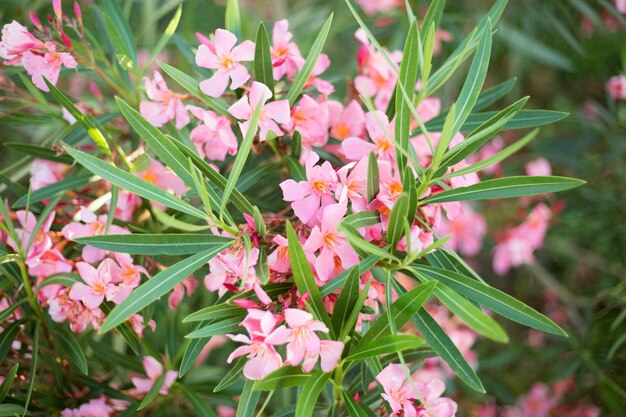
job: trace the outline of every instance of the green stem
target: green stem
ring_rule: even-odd
[[[339,411],[342,401],[342,394],[343,386],[342,388],[343,378],[343,363],[339,363],[336,368],[334,373],[335,377],[334,384],[334,403],[337,411]]]

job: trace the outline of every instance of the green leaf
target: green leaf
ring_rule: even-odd
[[[182,4],[180,4],[176,11],[156,45],[152,50],[149,58],[143,66],[142,70],[146,69],[152,64],[154,60],[165,47],[176,31],[180,21],[182,14]]]
[[[320,371],[315,371],[310,376],[308,380],[303,387],[301,392],[297,400],[295,412],[295,417],[311,417],[314,411],[317,400],[320,394],[330,377],[330,373],[324,373]]]
[[[289,105],[292,106],[302,91],[306,83],[309,79],[311,73],[321,53],[332,24],[333,15],[332,12],[320,30],[310,50],[302,67],[296,76],[288,94]]]
[[[225,29],[235,34],[238,38],[241,36],[241,21],[239,5],[237,0],[227,0],[226,4],[225,17]]]
[[[21,321],[16,321],[6,326],[0,335],[0,363],[4,363],[4,360],[9,351],[14,340],[17,335]]]
[[[418,57],[420,48],[418,36],[417,22],[412,22],[407,36],[402,57],[399,74],[396,86],[395,101],[395,130],[396,152],[398,166],[403,167],[407,164],[406,152],[408,152],[410,131],[411,114],[410,107],[413,100],[419,66],[419,59]],[[403,186],[405,180],[403,177]]]
[[[130,326],[129,322],[124,322],[117,326],[116,329],[122,337],[127,344],[136,355],[139,355],[139,350],[140,342],[137,335]],[[100,307],[104,314],[108,316],[111,312],[113,310],[112,303],[106,302],[100,305]]]
[[[243,376],[242,372],[243,368],[247,362],[247,357],[240,357],[224,377],[213,390],[213,392],[219,392],[231,386],[239,380]],[[197,338],[193,340],[198,340]],[[284,367],[280,369],[285,369]]]
[[[306,175],[305,170],[301,163],[298,160],[291,156],[285,157],[285,161],[289,169],[292,178],[297,182],[306,180]]]
[[[25,415],[30,403],[32,397],[32,393],[34,389],[34,385],[37,380],[36,372],[37,370],[39,354],[40,323],[36,322],[33,330],[32,337],[32,350],[31,359],[30,376],[26,396],[23,415]],[[0,364],[2,361],[0,359]]]
[[[345,360],[348,361],[360,360],[372,357],[376,357],[412,349],[416,349],[424,345],[425,341],[420,337],[414,335],[402,334],[396,334],[379,337],[367,343],[358,345]]]
[[[236,332],[240,330],[240,325],[244,316],[240,315],[213,323],[203,327],[188,334],[184,337],[193,339],[196,338],[207,338],[218,335],[222,335],[228,333],[232,333]]]
[[[355,228],[348,224],[342,222],[339,226],[339,230],[344,234],[353,248],[361,250],[369,255],[374,255],[400,263],[400,259],[390,253],[386,250],[364,240],[363,238]]]
[[[216,235],[204,234],[124,234],[120,235],[104,235],[84,237],[75,239],[77,242],[97,248],[113,252],[118,252],[131,254],[152,255],[180,255],[193,254],[218,247],[222,248],[232,243],[233,239]]]
[[[95,174],[117,186],[147,199],[202,219],[206,218],[204,213],[183,200],[148,182],[86,153],[65,146],[64,149],[80,164]]]
[[[264,103],[261,99],[253,110],[246,133],[238,149],[236,157],[232,167],[226,184],[224,188],[220,210],[220,216],[222,215],[233,191],[246,162],[251,149],[253,140],[256,134],[260,119],[262,107]]]
[[[364,405],[356,402],[353,397],[351,397],[349,393],[345,390],[343,390],[342,393],[344,401],[346,405],[346,408],[350,417],[375,417],[376,415],[372,411],[368,409],[366,410]]]
[[[14,208],[26,206],[28,203],[32,205],[41,201],[55,196],[60,193],[65,192],[68,190],[73,190],[83,188],[89,181],[93,174],[82,174],[68,177],[29,193],[31,197],[27,194],[18,199],[13,205]]]
[[[477,112],[486,108],[493,104],[497,101],[505,96],[512,90],[516,83],[517,79],[518,78],[514,77],[504,82],[499,84],[498,84],[482,92],[478,98],[471,112]]]
[[[325,308],[323,300],[309,264],[297,235],[289,221],[286,226],[288,245],[288,250],[295,283],[301,295],[309,292],[310,298],[309,307],[318,320],[323,321],[326,326],[330,329],[331,337],[333,336],[333,327],[327,312]]]
[[[256,34],[254,69],[254,73],[255,79],[268,87],[272,93],[272,97],[274,94],[274,84],[273,69],[271,57],[269,36],[268,35],[267,30],[263,22],[260,22]]]
[[[568,116],[568,113],[548,110],[520,110],[501,130],[509,130],[531,128],[545,125],[553,123],[563,119]],[[487,121],[499,113],[496,111],[491,112],[473,113],[466,120],[461,129],[462,132],[470,132],[480,127],[480,125]],[[441,130],[443,126],[443,119],[433,119],[425,124],[426,128],[430,131],[436,132]]]
[[[59,104],[63,106],[77,121],[86,131],[100,149],[109,159],[113,159],[108,142],[98,127],[90,117],[82,113],[65,94],[58,89],[44,77],[44,81]]]
[[[133,40],[133,36],[130,29],[129,23],[124,19],[116,1],[112,0],[105,0],[103,3],[105,14],[105,21],[109,38],[113,44],[116,52],[121,52],[129,56],[136,64],[137,60],[137,56],[136,47]]]
[[[420,285],[411,290],[406,292],[398,297],[394,303],[392,308],[395,327],[398,329],[405,325],[417,312],[423,304],[430,296],[436,286],[434,282],[428,282]],[[370,327],[366,334],[361,339],[357,345],[357,349],[369,342],[378,339],[390,331],[390,325],[387,314],[381,314]]]
[[[361,306],[357,306],[357,301],[359,297],[360,285],[360,276],[358,266],[354,266],[349,269],[349,274],[344,286],[335,303],[332,316],[332,323],[335,330],[335,334],[341,334],[344,325],[348,326],[350,325],[347,320],[351,312],[355,309],[360,310]]]
[[[246,380],[243,390],[240,396],[235,417],[253,417],[254,415],[255,409],[260,397],[261,391],[255,390],[253,388],[255,382],[251,380]]]
[[[74,334],[64,329],[63,333],[59,333],[58,341],[63,349],[67,354],[71,364],[76,366],[83,374],[88,375],[88,367],[87,360],[83,351]]]
[[[551,320],[535,310],[498,289],[494,288],[458,273],[435,267],[425,266],[415,266],[415,270],[424,274],[441,282],[452,289],[485,307],[509,319],[529,327],[549,333],[567,337],[567,333]]]
[[[283,388],[297,386],[305,384],[310,379],[311,375],[302,371],[301,367],[287,366],[278,369],[262,379],[254,382],[253,390],[272,391]]]
[[[183,357],[179,369],[179,378],[181,378],[191,369],[202,350],[209,341],[210,337],[205,338],[186,339],[186,345],[184,349]],[[202,328],[207,322],[203,322],[199,324],[197,328]]]
[[[4,380],[0,386],[0,402],[3,402],[7,395],[8,395],[9,391],[17,373],[19,367],[19,363],[15,363],[4,376]]]
[[[49,285],[60,285],[66,287],[71,287],[78,282],[82,282],[80,276],[74,273],[58,273],[60,274],[55,274],[48,277],[39,284],[38,287],[39,289]]]
[[[163,230],[170,228],[187,232],[198,232],[207,230],[211,228],[208,224],[202,225],[198,225],[185,222],[178,219],[152,206],[152,213],[157,221],[161,223],[166,226]]]
[[[159,394],[159,392],[165,381],[166,373],[167,372],[163,372],[157,379],[153,384],[139,405],[137,409],[138,411],[150,405]]]
[[[217,414],[210,408],[208,404],[204,401],[192,390],[181,383],[176,386],[181,390],[192,406],[196,413],[196,417],[217,417]]]
[[[8,318],[23,304],[28,301],[27,300],[26,298],[22,298],[0,312],[0,323],[5,323]]]
[[[66,155],[57,155],[56,151],[52,149],[33,144],[17,142],[6,142],[4,146],[29,155],[37,158],[70,165],[73,163],[73,159]]]
[[[346,270],[325,284],[320,289],[321,295],[325,296],[331,294],[341,288],[346,280],[350,273],[350,270]],[[359,275],[363,275],[379,262],[381,258],[375,255],[371,255],[358,263],[357,265],[359,268]]]
[[[232,305],[227,303],[220,303],[202,309],[195,312],[187,316],[182,322],[189,322],[209,320],[234,316],[239,315],[243,312],[242,308],[236,305]]]
[[[421,24],[421,38],[425,39],[432,24],[434,23],[436,28],[438,27],[442,17],[446,2],[446,0],[433,0],[430,4],[427,11]]]
[[[429,314],[424,309],[420,309],[412,319],[413,323],[424,338],[441,359],[445,361],[456,375],[473,389],[479,392],[485,392],[484,387],[475,372],[467,362],[453,342],[445,332]]]
[[[386,237],[387,243],[391,245],[391,248],[395,248],[402,237],[404,233],[404,225],[408,216],[409,206],[409,195],[403,192],[399,198],[396,201],[390,213]]]
[[[571,178],[554,176],[550,177],[544,176],[521,176],[517,177],[507,177],[488,180],[466,187],[461,187],[444,191],[419,202],[421,205],[426,204],[438,203],[456,201],[469,201],[487,199],[493,199],[510,198],[535,195],[554,192],[563,191],[583,185],[585,181]]]
[[[380,223],[380,213],[376,211],[361,211],[347,216],[341,221],[357,229],[363,227],[370,226],[375,224]]]
[[[378,195],[380,188],[379,171],[378,162],[376,157],[374,153],[370,151],[368,158],[368,166],[366,188],[366,193],[367,201],[370,202]]]
[[[26,415],[31,415],[23,406],[15,404],[0,404],[0,416],[6,416],[13,417],[17,415],[21,416]]]
[[[218,114],[227,116],[232,119],[233,118],[228,111],[229,106],[222,100],[209,97],[202,93],[199,88],[199,82],[182,71],[164,62],[158,62],[159,65],[164,72],[188,92],[206,104],[211,109],[217,112]]]
[[[228,247],[228,243],[205,251],[200,252],[173,265],[157,274],[134,290],[128,297],[113,309],[104,322],[99,332],[104,333],[112,329],[122,323],[134,314],[140,311],[176,286],[180,282],[205,264],[216,255],[223,250]]]

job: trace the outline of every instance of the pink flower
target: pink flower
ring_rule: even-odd
[[[549,388],[545,385],[541,383],[535,383],[528,394],[519,401],[519,404],[523,414],[526,417],[549,417],[552,409],[557,405],[558,399],[554,398],[550,392]]]
[[[374,152],[378,159],[391,161],[395,161],[394,128],[393,121],[389,122],[387,115],[379,110],[374,112],[370,112],[365,115],[365,124],[370,137],[373,143],[364,140],[357,137],[352,137],[345,139],[342,143],[342,148],[347,159],[357,161],[368,155],[370,151]]]
[[[534,263],[533,246],[523,232],[516,228],[508,230],[507,236],[495,246],[492,265],[495,272],[500,275],[506,274],[511,267],[518,267],[524,264],[530,264]]]
[[[92,212],[86,208],[82,207],[79,213],[79,217],[83,222],[72,222],[66,225],[62,230],[63,236],[68,240],[72,241],[78,238],[90,236],[97,236],[105,234],[107,221],[107,215],[97,216]],[[106,251],[85,245],[82,251],[82,256],[85,261],[91,263],[97,262],[103,259],[106,255]],[[130,232],[122,227],[111,224],[108,231],[109,234],[129,234]]]
[[[113,282],[113,275],[119,274],[119,267],[112,259],[106,259],[100,263],[97,269],[85,262],[77,262],[76,267],[81,277],[85,283],[79,282],[75,283],[70,290],[69,297],[73,300],[78,301],[82,301],[84,305],[90,309],[94,309],[98,308],[105,298],[112,301],[118,290],[117,286]]]
[[[70,324],[70,328],[73,332],[77,333],[84,332],[90,323],[95,329],[99,328],[105,317],[103,312],[98,309],[89,309],[80,301],[72,300],[68,295],[68,289],[63,288],[53,297],[48,301],[49,309],[48,311],[53,321],[61,323],[67,320]]]
[[[616,8],[620,13],[625,14],[626,14],[626,0],[614,0],[614,4]]]
[[[458,408],[456,403],[448,397],[441,397],[445,389],[445,385],[441,380],[435,379],[430,379],[426,382],[417,380],[414,383],[420,395],[420,401],[423,403],[416,409],[417,413],[417,417],[454,417]]]
[[[329,82],[318,77],[320,75],[327,70],[330,65],[330,60],[326,54],[322,53],[319,57],[303,89],[305,89],[311,86],[315,87],[322,95],[328,96],[335,91],[334,86]],[[299,69],[304,65],[304,62],[301,62]]]
[[[310,152],[305,163],[307,180],[298,182],[291,179],[284,181],[280,184],[284,196],[284,200],[290,202],[296,216],[303,222],[307,224],[311,224],[317,221],[316,217],[321,208],[326,205],[333,203],[332,192],[336,189],[338,178],[330,162],[326,161],[320,166],[314,165],[319,161],[319,157],[316,153]]]
[[[215,112],[202,109],[198,107],[189,105],[187,108],[194,116],[203,121],[203,123],[194,128],[190,134],[190,139],[194,144],[200,156],[213,160],[224,161],[227,154],[233,155],[237,153],[238,144],[237,140],[232,130],[230,119],[224,116],[219,116]]]
[[[189,297],[198,286],[198,281],[193,278],[193,276],[189,276],[180,283],[175,286],[168,298],[168,305],[171,309],[175,309],[179,305],[183,298],[186,292]]]
[[[23,55],[22,60],[22,65],[31,77],[33,84],[43,91],[49,92],[49,87],[45,84],[44,77],[53,85],[56,85],[62,66],[69,68],[75,68],[78,64],[70,53],[60,53],[56,52],[56,45],[51,42],[46,42],[46,47],[48,51],[44,55],[34,53],[30,51],[26,51]]]
[[[527,175],[532,176],[548,176],[552,175],[552,170],[549,161],[542,157],[540,157],[526,164],[525,168]]]
[[[140,104],[140,112],[146,119],[149,122],[156,127],[160,127],[173,120],[175,120],[176,129],[181,129],[189,123],[190,119],[183,102],[184,95],[179,94],[172,91],[168,88],[162,76],[158,71],[154,71],[152,80],[145,76],[143,79],[149,101],[143,99]]]
[[[154,384],[164,372],[163,366],[153,357],[147,356],[143,358],[143,366],[146,372],[148,378],[132,377],[131,380],[136,387],[130,390],[130,393],[135,396],[148,393]],[[166,372],[163,384],[159,392],[160,394],[165,395],[168,393],[171,386],[178,376],[177,372],[173,370],[166,371]]]
[[[321,251],[315,262],[315,269],[320,279],[325,282],[335,276],[337,271],[345,270],[359,262],[359,257],[349,243],[343,234],[337,231],[338,226],[345,215],[347,210],[346,206],[342,204],[334,204],[324,207],[322,215],[321,226],[314,226],[303,248],[309,252]]]
[[[350,163],[339,169],[337,173],[340,183],[337,188],[336,194],[339,195],[339,201],[344,202],[348,199],[351,203],[352,211],[356,212],[360,211],[367,210],[366,189],[367,185],[368,165],[368,158],[364,157],[357,163]]]
[[[283,127],[290,132],[297,131],[301,133],[303,150],[302,159],[305,159],[312,147],[322,147],[328,142],[328,134],[329,112],[325,102],[318,102],[308,95],[303,95],[297,105],[291,109],[291,120]]]
[[[626,76],[622,75],[617,75],[610,78],[608,82],[606,83],[605,88],[615,100],[626,100]]]
[[[35,159],[32,164],[30,172],[31,176],[30,182],[31,186],[31,191],[35,191],[39,189],[52,184],[62,179],[69,168],[69,165],[49,161],[40,159]]]
[[[374,15],[378,13],[387,13],[397,8],[401,8],[404,4],[402,0],[357,0],[357,2],[361,7],[366,14],[370,15]]]
[[[442,236],[451,235],[448,243],[452,249],[457,249],[463,254],[467,256],[473,256],[477,254],[481,248],[483,238],[486,233],[486,223],[484,218],[481,214],[477,213],[467,204],[462,204],[461,215],[449,220],[442,221],[437,231]]]
[[[543,241],[548,229],[550,220],[552,216],[552,213],[549,207],[542,203],[535,206],[525,221],[519,226],[519,230],[524,234],[533,248],[538,249],[543,246]]]
[[[362,108],[356,100],[352,100],[347,106],[343,107],[338,101],[331,100],[327,103],[330,120],[331,130],[330,135],[336,139],[343,140],[349,137],[361,137],[364,135],[365,121],[365,115]]]
[[[243,373],[246,378],[253,380],[261,379],[279,368],[283,365],[282,359],[274,347],[288,342],[291,332],[283,325],[276,328],[276,326],[282,318],[273,314],[269,311],[264,311],[256,309],[250,309],[247,316],[241,324],[247,331],[250,337],[240,334],[236,335],[228,334],[227,336],[232,340],[246,345],[235,349],[228,358],[226,362],[231,363],[235,358],[246,355],[249,360],[244,367]]]
[[[280,235],[276,235],[273,239],[273,243],[279,246],[269,255],[267,259],[270,269],[279,273],[284,274],[288,273],[291,269],[290,260],[288,250],[288,243],[287,239]]]
[[[413,402],[418,397],[407,381],[407,376],[404,367],[398,364],[390,364],[376,376],[376,380],[382,385],[384,392],[382,396],[390,405],[393,411],[390,417],[395,417],[401,415],[408,417],[416,417],[417,415]]]
[[[119,190],[117,206],[114,215],[116,219],[124,221],[131,221],[133,218],[133,214],[136,208],[140,206],[142,201],[140,197],[135,194],[129,192],[125,190]],[[107,207],[110,211],[110,199],[107,203]]]
[[[273,69],[273,73],[274,79],[278,81],[286,74],[290,80],[303,64],[304,60],[296,44],[292,40],[292,35],[288,30],[288,21],[284,19],[275,22],[272,33],[272,41],[271,54]]]
[[[33,50],[38,51],[44,51],[46,47],[45,43],[37,39],[29,32],[27,28],[16,21],[4,25],[2,29],[2,37],[0,40],[0,58],[4,59],[6,65],[18,65],[25,53]]]
[[[236,36],[231,32],[221,29],[217,29],[214,36],[214,43],[210,46],[204,43],[199,46],[196,56],[196,63],[198,66],[215,70],[213,76],[209,79],[205,80],[200,83],[200,88],[202,92],[212,97],[220,97],[224,92],[231,79],[230,88],[235,90],[242,86],[250,77],[248,70],[239,62],[250,61],[254,59],[255,46],[253,42],[249,41],[244,41],[240,45],[235,47],[237,40]]]
[[[89,402],[85,403],[74,409],[67,408],[63,410],[60,415],[62,417],[110,417],[115,411],[113,407],[107,403],[107,398],[103,396],[89,400]]]
[[[259,120],[259,124],[260,132],[259,136],[261,141],[265,140],[269,131],[279,136],[283,134],[278,124],[284,124],[289,122],[290,118],[289,104],[287,100],[282,100],[266,103],[268,99],[272,97],[272,94],[268,87],[261,83],[255,81],[252,84],[249,94],[244,96],[230,107],[228,111],[237,118],[246,121],[240,124],[242,135],[246,135],[253,113],[257,105],[262,102],[261,112]]]
[[[285,315],[285,319],[292,332],[287,345],[287,361],[293,365],[298,365],[302,363],[303,372],[311,372],[319,357],[321,357],[321,367],[324,372],[330,372],[335,368],[343,350],[343,343],[337,341],[321,340],[315,332],[320,331],[326,333],[330,330],[321,322],[313,319],[312,315],[306,311],[290,308],[284,310]]]
[[[238,285],[242,280],[244,290],[249,290],[254,289],[260,284],[254,268],[258,260],[259,252],[258,248],[252,248],[248,253],[243,246],[238,248],[228,248],[209,261],[210,273],[205,276],[204,283],[209,291],[220,291],[220,295],[224,293],[226,289],[225,285]]]
[[[180,196],[184,195],[186,191],[186,188],[183,180],[173,173],[160,162],[152,158],[150,167],[145,171],[135,174],[139,177],[173,194]],[[164,207],[159,204],[154,205],[158,207]]]

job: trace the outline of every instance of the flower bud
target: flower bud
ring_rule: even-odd
[[[29,10],[29,15],[31,23],[39,30],[43,30],[43,27],[39,19],[35,13],[31,10],[30,12]]]
[[[73,46],[71,41],[67,35],[63,32],[62,31],[61,36],[62,40],[68,49],[73,49]]]
[[[96,83],[96,82],[89,78],[88,85],[91,92],[95,97],[99,99],[103,97],[102,93],[99,87]]]
[[[80,6],[78,2],[76,0],[74,3],[74,14],[80,26],[82,26],[82,11]]]
[[[56,18],[57,22],[61,22],[62,18],[62,1],[60,0],[52,0],[53,11],[54,11]]]

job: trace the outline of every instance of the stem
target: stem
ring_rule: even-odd
[[[342,388],[343,378],[343,363],[339,363],[336,368],[334,374],[335,374],[334,387],[333,394],[334,392],[334,401],[336,412],[339,411],[342,403],[342,394],[343,386]]]

